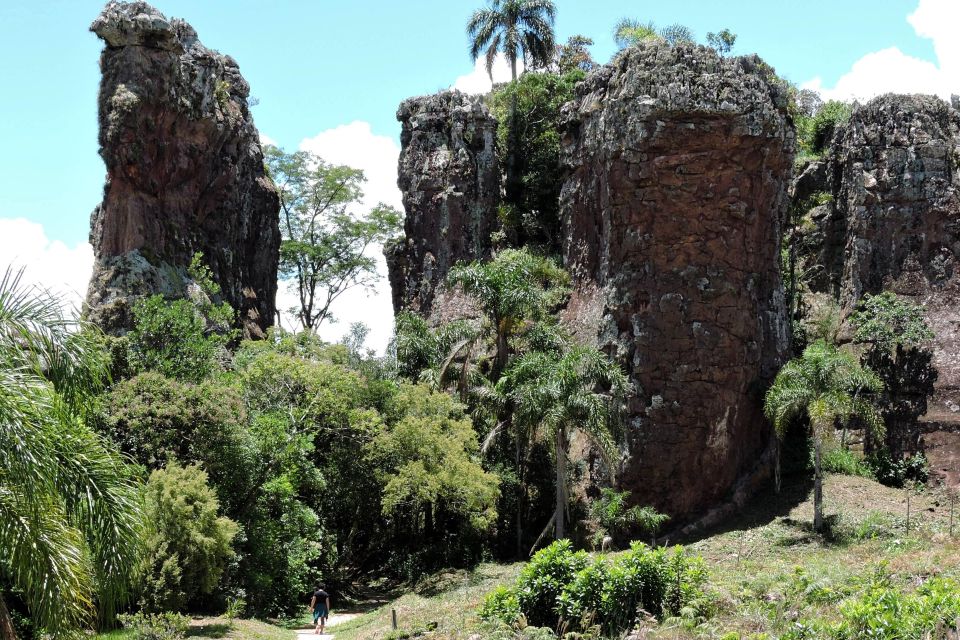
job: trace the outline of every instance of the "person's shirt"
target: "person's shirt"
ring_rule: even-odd
[[[329,596],[329,594],[323,590],[318,590],[314,592],[313,596],[315,599],[315,605],[322,605],[326,606],[327,599]]]

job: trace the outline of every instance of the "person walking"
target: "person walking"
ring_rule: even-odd
[[[313,594],[310,605],[312,611],[316,634],[324,634],[325,624],[330,612],[330,602],[329,595],[325,590],[325,584],[318,584]]]

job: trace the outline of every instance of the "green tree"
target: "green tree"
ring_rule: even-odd
[[[467,23],[471,59],[476,61],[483,52],[485,56],[486,68],[492,80],[492,69],[497,52],[502,53],[511,65],[511,81],[517,81],[517,62],[522,58],[530,68],[543,67],[549,64],[554,55],[555,47],[553,26],[556,14],[554,0],[490,0],[489,6],[475,11]],[[519,188],[517,169],[516,126],[511,128],[507,159],[505,191],[508,201],[514,201]],[[512,120],[515,120],[516,108],[515,103],[511,107]]]
[[[8,269],[0,279],[0,499],[0,575],[21,591],[32,618],[46,632],[58,638],[90,621],[99,604],[101,617],[111,622],[115,609],[127,596],[142,519],[136,483],[118,455],[86,425],[92,398],[105,384],[106,361],[93,330],[64,316],[61,299],[22,283],[22,273]],[[0,635],[7,640],[15,635],[10,617],[0,593]]]
[[[146,487],[147,532],[142,567],[142,587],[141,606],[146,611],[156,613],[168,611],[183,612],[198,596],[211,594],[217,586],[227,563],[235,555],[230,544],[239,530],[235,522],[218,514],[219,502],[207,482],[207,474],[196,466],[182,467],[174,461],[152,473]]]
[[[869,369],[861,367],[854,356],[826,342],[816,341],[805,349],[801,356],[790,361],[782,368],[765,397],[765,413],[774,425],[779,438],[783,438],[790,423],[796,417],[804,416],[808,418],[813,437],[815,462],[814,515],[814,529],[819,533],[823,528],[822,483],[822,450],[824,441],[833,437],[837,421],[845,422],[855,416],[865,422],[869,429],[879,432],[884,428],[879,413],[869,399],[861,394],[881,392],[883,386],[881,380]]]
[[[499,123],[497,139],[498,149],[504,154],[508,153],[512,143],[517,153],[516,165],[517,181],[522,188],[501,207],[500,216],[504,231],[516,246],[534,246],[548,254],[559,254],[561,246],[561,228],[559,210],[559,196],[564,177],[560,163],[561,119],[561,107],[574,98],[575,86],[584,76],[584,71],[575,67],[563,74],[547,73],[530,73],[496,91],[493,96],[492,111]],[[573,64],[572,60],[564,62],[561,58],[561,65]]]
[[[595,43],[592,39],[582,35],[573,35],[562,45],[558,45],[555,60],[556,71],[560,74],[567,74],[573,71],[590,72],[599,66],[593,59],[589,49]]]
[[[924,318],[924,308],[896,295],[892,292],[884,292],[878,295],[867,294],[859,303],[849,319],[854,331],[853,342],[865,346],[860,361],[879,375],[884,384],[884,399],[882,410],[887,429],[886,447],[896,460],[909,450],[915,453],[919,438],[917,419],[927,411],[927,399],[933,393],[938,374],[932,363],[932,352],[928,346],[935,336]]]
[[[448,274],[448,281],[452,284],[461,286],[466,292],[475,297],[489,322],[495,344],[495,356],[490,379],[496,381],[506,366],[511,352],[509,341],[530,320],[535,320],[543,316],[566,297],[569,276],[551,260],[537,256],[524,249],[500,251],[490,262],[477,262],[455,265]]]
[[[462,406],[446,393],[435,392],[424,386],[402,385],[395,401],[401,417],[391,422],[371,439],[367,449],[383,485],[381,509],[384,516],[404,526],[419,546],[460,536],[469,539],[486,534],[496,521],[496,505],[498,493],[498,477],[485,471],[479,463],[476,433]],[[458,550],[448,549],[446,553],[456,555]],[[457,561],[452,556],[444,562]]]
[[[728,29],[724,29],[718,32],[709,32],[706,37],[708,44],[718,52],[722,56],[729,54],[733,48],[737,39],[737,35]]]
[[[642,42],[662,39],[657,29],[653,22],[643,23],[635,19],[629,18],[623,18],[615,25],[613,33],[615,43],[620,50],[624,49]]]
[[[517,357],[498,384],[503,394],[512,402],[514,426],[528,433],[528,440],[545,437],[553,441],[555,461],[555,505],[554,514],[545,531],[553,525],[557,540],[565,537],[565,510],[567,503],[567,450],[571,434],[575,429],[587,436],[607,459],[608,467],[612,469],[610,454],[614,448],[611,425],[619,396],[628,388],[629,382],[617,364],[595,348],[577,345],[554,351],[533,351]]]
[[[661,40],[671,45],[695,42],[695,37],[691,29],[682,24],[676,23],[658,29],[654,23],[649,21],[644,23],[632,18],[623,18],[615,25],[613,34],[615,42],[620,50],[643,42]]]
[[[403,215],[391,206],[380,203],[361,216],[354,213],[361,204],[365,177],[362,171],[341,165],[332,165],[306,150],[288,154],[275,146],[266,146],[265,159],[268,172],[278,188],[281,205],[281,226],[280,276],[290,280],[290,287],[298,296],[298,307],[290,310],[298,319],[302,327],[312,331],[325,321],[333,321],[331,306],[344,292],[359,287],[369,289],[379,278],[375,257],[367,253],[372,245],[384,242],[399,231]]]
[[[643,533],[654,536],[663,524],[670,519],[667,515],[660,513],[651,507],[638,505],[628,506],[630,495],[628,491],[619,492],[609,488],[602,488],[601,496],[590,505],[590,516],[597,521],[599,528],[594,540],[594,547],[600,548],[604,535],[610,535],[616,540],[622,541],[626,535],[632,531],[639,530]]]

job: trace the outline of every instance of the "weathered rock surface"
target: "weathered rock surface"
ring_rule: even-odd
[[[581,339],[593,342],[623,364],[636,388],[627,405],[628,440],[619,482],[638,502],[655,506],[681,520],[696,518],[710,506],[730,496],[751,471],[767,472],[769,464],[759,462],[772,443],[771,429],[762,414],[762,393],[787,355],[788,337],[782,284],[778,268],[779,224],[788,204],[787,187],[792,167],[794,135],[786,114],[786,95],[770,78],[758,58],[721,58],[705,47],[650,45],[632,48],[579,84],[575,101],[567,105],[562,158],[569,172],[561,197],[566,265],[575,279],[575,290],[565,315]]]
[[[274,321],[280,236],[278,225],[279,200],[274,187],[265,174],[259,138],[246,102],[250,90],[233,59],[202,46],[193,27],[180,19],[168,19],[145,2],[122,3],[110,1],[90,28],[106,43],[100,61],[102,76],[99,96],[100,152],[108,170],[103,199],[91,215],[91,241],[97,258],[87,296],[88,316],[109,332],[121,333],[131,326],[130,306],[139,297],[156,293],[182,298],[191,284],[186,268],[195,252],[202,252],[225,299],[238,310],[245,335],[258,337]]]
[[[434,95],[408,99],[401,104],[396,116],[402,125],[398,183],[406,212],[405,237],[385,248],[395,311],[410,310],[429,316],[434,310],[441,314],[457,313],[452,307],[469,306],[468,302],[446,290],[443,283],[448,270],[459,261],[469,261],[489,257],[491,246],[490,234],[495,229],[500,193],[500,171],[495,150],[496,122],[480,98],[455,91],[447,91]],[[434,304],[438,294],[443,298],[442,304]]]
[[[932,360],[939,377],[924,419],[929,430],[960,431],[960,252],[960,113],[933,95],[885,95],[855,109],[849,122],[837,131],[828,151],[826,186],[834,202],[812,213],[814,222],[802,248],[808,260],[822,264],[828,277],[814,281],[815,288],[838,296],[844,308],[850,310],[864,294],[890,290],[924,305],[928,322],[936,335]],[[944,445],[944,435],[931,439]]]

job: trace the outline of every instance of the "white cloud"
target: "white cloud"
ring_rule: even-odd
[[[41,224],[22,218],[0,218],[0,269],[5,269],[9,264],[16,268],[24,268],[24,281],[48,289],[62,295],[64,300],[74,311],[78,311],[85,296],[93,266],[93,251],[89,243],[83,242],[71,247],[58,240],[50,240]]]
[[[492,88],[490,77],[486,69],[485,57],[481,56],[476,62],[472,72],[458,77],[450,87],[468,94],[484,94],[490,92]],[[493,81],[497,83],[506,82],[511,79],[511,73],[510,66],[503,54],[498,53],[495,58],[493,68]],[[522,60],[518,60],[517,73],[522,72],[523,68]]]
[[[259,140],[262,146],[272,145],[273,146],[279,146],[275,140],[269,136],[263,133],[259,133]]]
[[[300,143],[299,148],[317,154],[329,163],[346,165],[363,170],[367,179],[364,188],[363,209],[367,210],[381,202],[402,210],[401,194],[396,185],[398,159],[400,150],[393,138],[374,134],[368,122],[355,121],[325,131]],[[386,278],[386,265],[382,253],[382,246],[377,245],[368,249],[367,254],[376,258],[381,279],[370,294],[360,289],[349,290],[333,304],[332,311],[338,322],[321,326],[317,333],[327,341],[337,341],[347,333],[352,322],[362,322],[370,328],[367,345],[382,354],[393,334],[393,313],[390,288]],[[286,310],[299,305],[296,294],[290,291],[288,283],[281,282],[278,292],[277,306],[282,312],[281,324],[287,329],[295,328],[295,320]]]
[[[855,63],[848,72],[841,76],[834,87],[824,87],[820,77],[816,77],[801,86],[816,90],[826,99],[853,100],[865,101],[887,92],[936,94],[947,100],[952,93],[960,92],[960,40],[955,37],[956,25],[960,23],[960,3],[955,0],[920,0],[917,9],[906,18],[919,37],[932,39],[937,59],[937,64],[904,54],[897,46],[866,54]]]

